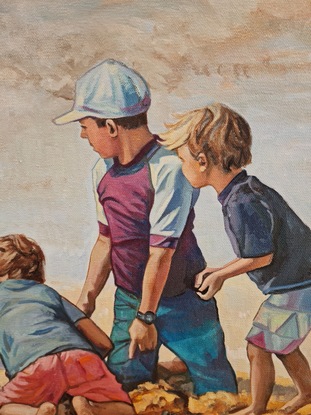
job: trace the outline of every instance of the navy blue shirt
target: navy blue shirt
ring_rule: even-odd
[[[292,210],[280,195],[276,191],[260,182],[255,176],[248,176],[244,169],[228,185],[219,195],[218,199],[222,205],[225,228],[235,253],[240,258],[248,258],[261,257],[273,252],[273,259],[271,265],[248,272],[248,276],[255,282],[260,290],[265,294],[286,292],[287,291],[311,286],[311,231]]]
[[[18,372],[22,370],[39,358],[46,355],[72,349],[80,349],[95,352],[93,348],[74,325],[79,320],[86,317],[84,313],[68,301],[60,296],[56,291],[45,285],[34,281],[20,279],[22,280],[6,280],[0,284],[0,356],[6,370],[6,374],[10,379]]]

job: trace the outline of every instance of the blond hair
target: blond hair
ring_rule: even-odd
[[[44,274],[44,268],[45,258],[42,250],[36,242],[22,234],[13,234],[0,237],[0,276],[8,275],[8,279],[24,279],[33,280],[39,282],[44,282],[45,277]]]
[[[252,140],[250,127],[244,118],[223,104],[217,103],[200,109],[193,110],[181,115],[174,116],[179,120],[175,123],[165,125],[169,129],[160,135],[163,145],[169,149],[176,149],[182,145],[187,144],[192,155],[195,159],[202,152],[206,155],[207,159],[216,165],[221,165],[224,171],[228,172],[233,168],[239,168],[245,166],[251,162],[251,144]]]

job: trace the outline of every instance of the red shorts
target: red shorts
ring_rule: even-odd
[[[38,407],[44,402],[51,402],[57,405],[63,394],[66,393],[72,396],[82,396],[92,401],[97,402],[117,401],[122,402],[131,403],[130,399],[127,393],[122,390],[121,386],[116,380],[114,376],[108,369],[100,357],[93,353],[81,350],[71,350],[50,355],[40,358],[20,372],[17,373],[15,377],[0,389],[0,407],[5,404],[12,403],[18,403]]]

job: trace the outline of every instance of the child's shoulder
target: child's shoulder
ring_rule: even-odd
[[[159,143],[149,152],[148,157],[150,163],[156,163],[161,162],[162,164],[167,163],[171,163],[179,165],[181,164],[176,152],[177,151],[167,149],[167,148],[163,146]]]
[[[19,305],[17,304],[34,303],[56,304],[60,303],[60,297],[59,293],[52,288],[42,283],[30,280],[20,279],[15,280],[6,280],[0,284],[0,315],[3,314],[8,307],[10,308],[12,304]]]
[[[244,182],[238,184],[233,188],[228,197],[225,204],[229,209],[236,209],[242,212],[250,211],[260,209],[261,211],[264,206],[266,209],[271,210],[279,201],[280,197],[278,193],[266,185],[261,182],[257,177],[253,176],[248,176]]]
[[[14,293],[29,291],[49,292],[52,293],[59,295],[56,290],[49,286],[44,283],[41,283],[33,280],[23,279],[8,279],[0,284],[0,291],[4,294],[2,295],[6,295],[11,292]]]
[[[36,291],[37,289],[39,293],[40,292],[50,298],[59,298],[62,296],[58,293],[59,292],[50,286],[43,283],[41,284],[37,284],[36,287]]]
[[[265,188],[266,186],[262,183],[260,181],[257,177],[253,176],[247,176],[246,180],[242,182],[236,184],[232,189],[227,199],[227,202],[234,203],[234,202],[239,203],[249,202],[252,200],[257,200],[265,195]]]

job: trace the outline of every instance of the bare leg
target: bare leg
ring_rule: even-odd
[[[187,372],[187,367],[185,363],[180,359],[177,357],[170,361],[160,362],[159,361],[158,365],[160,368],[164,368],[166,370],[171,374],[179,374]]]
[[[77,415],[135,415],[135,412],[132,406],[126,403],[122,402],[108,402],[98,403],[89,401],[85,398],[81,396],[77,396],[73,398],[72,403]]]
[[[55,415],[56,413],[56,407],[52,403],[46,402],[45,402],[38,408],[33,407],[28,405],[18,404],[13,404],[15,403],[3,405],[0,410],[0,415],[51,415]]]
[[[272,393],[275,380],[275,371],[271,353],[249,343],[248,344],[247,350],[250,363],[250,375],[251,387],[252,403],[249,407],[235,413],[235,415],[259,415],[265,413],[268,401]]]
[[[298,347],[296,350],[291,353],[287,355],[276,355],[282,362],[293,381],[298,393],[292,400],[285,404],[282,408],[287,413],[291,413],[295,412],[300,408],[306,405],[311,403],[311,371],[308,362],[305,357],[302,353]]]

